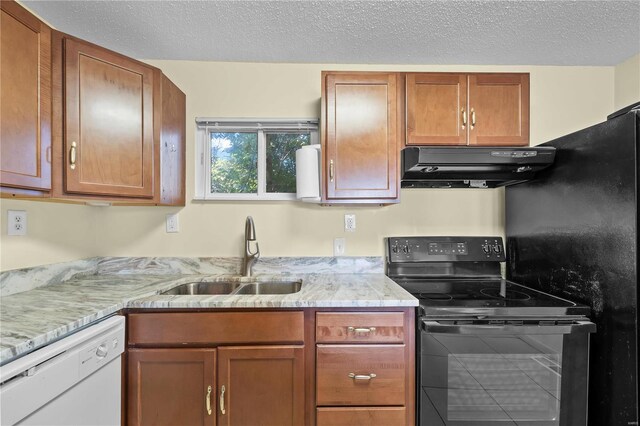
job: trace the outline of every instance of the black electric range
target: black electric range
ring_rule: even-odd
[[[386,240],[386,274],[420,301],[417,324],[416,343],[418,425],[429,426],[493,426],[535,424],[539,426],[586,425],[586,414],[589,336],[596,328],[588,319],[590,308],[502,279],[499,264],[505,261],[505,250],[501,237],[391,237]]]

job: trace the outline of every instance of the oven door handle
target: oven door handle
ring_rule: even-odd
[[[469,324],[443,324],[437,321],[424,319],[422,322],[422,329],[429,333],[452,334],[474,335],[483,334],[539,335],[542,334],[563,334],[592,333],[596,331],[595,323],[585,320],[576,321],[572,324],[548,325],[513,325],[509,324],[501,325]]]

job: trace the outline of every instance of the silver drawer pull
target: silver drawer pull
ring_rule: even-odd
[[[351,326],[348,327],[348,332],[355,333],[372,333],[376,331],[376,328],[374,327],[363,328],[359,328]]]
[[[349,377],[355,380],[364,380],[368,381],[376,377],[376,375],[375,373],[371,373],[368,375],[358,375],[354,373],[349,373],[348,376]]]

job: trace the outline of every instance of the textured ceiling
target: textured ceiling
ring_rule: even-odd
[[[552,65],[615,65],[640,51],[640,1],[597,0],[593,1],[475,1],[459,0],[437,1],[50,1],[22,1],[28,7],[58,29],[137,58],[265,62],[403,64],[503,64]]]

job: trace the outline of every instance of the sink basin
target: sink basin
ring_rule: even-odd
[[[259,281],[245,284],[238,289],[234,294],[241,295],[261,295],[284,294],[290,294],[299,292],[302,285],[302,281]]]
[[[167,295],[225,295],[231,293],[242,285],[242,283],[238,281],[210,281],[206,282],[192,282],[179,285],[161,293]]]
[[[214,281],[194,282],[182,284],[160,293],[164,295],[226,295],[230,294],[245,295],[258,295],[291,294],[301,291],[302,281],[253,280],[249,281],[229,280],[231,281]]]

